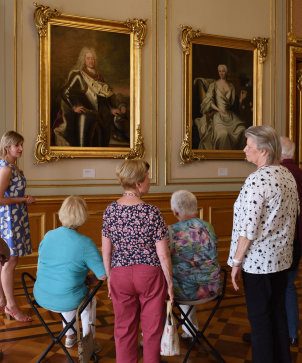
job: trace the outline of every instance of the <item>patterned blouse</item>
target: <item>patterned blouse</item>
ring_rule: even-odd
[[[221,286],[220,267],[217,258],[217,239],[212,225],[198,218],[195,218],[187,220],[181,221],[169,227],[171,234],[172,244],[170,241],[173,273],[173,284],[176,299],[180,300],[189,301],[208,299],[215,296],[219,293]]]
[[[103,216],[103,223],[102,232],[104,236],[110,239],[114,247],[111,268],[139,264],[144,264],[154,266],[160,266],[160,262],[156,250],[156,243],[165,237],[167,230],[164,220],[161,213],[157,207],[144,203],[130,206],[117,204],[119,203],[113,201],[106,209]]]
[[[293,242],[295,230],[296,218],[299,205],[296,183],[292,174],[284,166],[263,166],[250,175],[246,180],[234,205],[233,228],[230,253],[228,263],[231,267],[233,258],[237,249],[239,235],[245,237],[252,241],[244,259],[242,267],[245,272],[257,274],[266,274],[281,271],[289,268],[292,262]]]
[[[0,232],[1,236],[5,241],[10,249],[10,256],[23,256],[32,254],[31,243],[28,214],[26,203],[15,203],[17,204],[12,204],[0,206]],[[26,186],[26,180],[22,173],[18,173],[15,167],[4,160],[0,160],[0,168],[7,166],[11,167],[12,174],[10,182],[6,191],[5,192],[5,197],[12,198],[24,197],[24,194]]]

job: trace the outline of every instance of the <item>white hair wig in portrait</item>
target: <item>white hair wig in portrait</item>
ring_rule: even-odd
[[[228,69],[227,65],[223,64],[219,64],[217,68],[219,70],[220,67],[224,68],[225,72],[228,73]]]
[[[174,192],[171,197],[171,207],[172,211],[177,213],[181,217],[185,217],[190,216],[197,215],[198,212],[197,207],[197,200],[194,194],[186,190],[180,190],[175,192]]]
[[[63,226],[67,228],[76,229],[85,223],[88,217],[88,210],[87,205],[84,199],[80,197],[75,195],[71,195],[64,200],[61,207],[59,211],[59,218]]]

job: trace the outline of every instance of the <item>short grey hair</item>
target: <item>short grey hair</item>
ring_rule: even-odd
[[[181,190],[174,192],[171,197],[171,207],[172,211],[177,212],[180,217],[184,217],[193,215],[197,215],[198,211],[197,206],[197,200],[196,196],[192,193],[186,190]]]
[[[281,147],[280,138],[278,134],[275,129],[268,125],[263,125],[261,126],[252,126],[248,128],[245,132],[246,138],[251,137],[256,144],[258,150],[263,150],[267,151],[267,155],[266,162],[269,166],[270,165],[280,162],[281,156]]]
[[[295,143],[292,141],[287,137],[281,136],[280,139],[282,150],[282,157],[284,158],[288,158],[292,159],[294,157],[295,149]]]
[[[88,217],[88,210],[87,205],[84,199],[80,197],[75,195],[71,195],[64,200],[58,214],[59,214],[59,218],[63,226],[67,228],[76,229],[81,226],[85,223]]]

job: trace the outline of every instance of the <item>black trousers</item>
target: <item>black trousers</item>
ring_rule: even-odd
[[[253,363],[290,363],[291,361],[288,330],[285,305],[286,271],[282,271],[277,273],[265,274],[254,274],[243,272],[242,273],[247,305],[248,317],[251,327],[252,357]]]

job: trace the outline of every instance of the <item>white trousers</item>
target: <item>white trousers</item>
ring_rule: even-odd
[[[194,306],[189,315],[188,318],[195,327],[198,331],[199,330],[198,323],[196,315],[196,306]],[[187,313],[190,307],[190,305],[180,305],[180,306],[184,313]],[[183,331],[189,335],[191,336],[191,334],[185,325],[183,323],[182,327]],[[183,318],[183,315],[182,316]]]
[[[96,298],[94,297],[91,302],[87,306],[81,315],[82,326],[83,332],[83,336],[86,336],[89,332],[89,326],[91,326],[92,334],[93,332],[93,336],[95,339],[95,333],[96,311]],[[76,310],[72,310],[74,311],[62,312],[61,313],[67,322],[70,322],[76,314]],[[71,335],[75,334],[73,330],[69,329],[66,333],[66,335]],[[91,309],[91,320],[89,320],[90,311]],[[66,324],[62,321],[63,325],[64,328]],[[75,321],[74,327],[76,330],[76,323]]]

